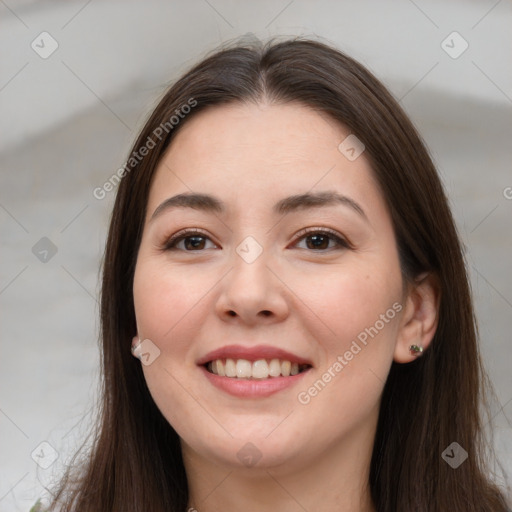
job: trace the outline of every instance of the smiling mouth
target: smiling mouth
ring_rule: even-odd
[[[301,364],[283,359],[259,359],[254,361],[250,361],[246,359],[217,359],[210,361],[204,365],[208,372],[219,376],[237,379],[254,380],[260,380],[272,378],[287,377],[293,376],[308,370],[313,366],[306,364]]]

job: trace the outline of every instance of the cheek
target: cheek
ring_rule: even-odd
[[[133,291],[136,316],[139,335],[167,345],[173,339],[173,334],[177,329],[182,330],[184,326],[190,325],[189,317],[200,304],[205,292],[208,288],[208,282],[204,283],[204,277],[180,267],[171,268],[167,265],[142,259],[138,261],[135,273]]]
[[[341,430],[348,432],[358,428],[370,417],[376,417],[383,388],[392,363],[394,347],[396,341],[401,307],[400,282],[396,280],[369,278],[363,273],[359,275],[353,273],[332,280],[315,293],[309,295],[308,306],[319,314],[308,329],[322,330],[326,335],[317,337],[318,345],[321,349],[321,365],[312,377],[302,386],[296,398],[307,417],[321,419],[316,428],[316,432],[326,442],[335,440]]]
[[[393,339],[396,334],[395,327],[398,307],[392,305],[401,301],[401,275],[398,267],[394,269],[382,264],[373,268],[366,265],[327,269],[324,275],[306,273],[297,280],[294,290],[305,306],[315,313],[302,316],[310,319],[312,332],[317,332],[324,349],[332,357],[332,353],[346,350],[348,345],[361,333],[377,324],[380,336]]]
[[[133,291],[138,333],[141,339],[150,339],[159,349],[158,357],[149,365],[143,365],[144,376],[148,387],[155,403],[171,425],[181,432],[187,428],[187,419],[191,413],[200,414],[196,409],[197,405],[192,396],[185,391],[187,387],[187,376],[195,365],[190,354],[191,349],[201,327],[200,315],[204,315],[201,300],[208,289],[204,277],[177,267],[171,267],[166,263],[140,257],[135,270]]]
[[[330,279],[310,279],[302,282],[301,296],[308,297],[307,304],[317,314],[316,318],[312,317],[310,329],[314,330],[314,324],[326,334],[316,339],[322,349],[322,363],[318,373],[302,390],[299,400],[312,416],[324,417],[327,423],[347,426],[359,423],[377,407],[392,361],[402,307],[401,300],[401,273],[398,265],[385,265],[382,257],[364,264],[347,266],[345,270],[336,268]],[[327,426],[324,435],[329,435]]]

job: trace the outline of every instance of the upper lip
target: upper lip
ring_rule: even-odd
[[[214,350],[208,353],[199,359],[197,365],[203,365],[211,361],[219,359],[245,359],[251,361],[255,361],[263,359],[275,359],[286,360],[295,363],[312,365],[312,363],[307,359],[280,348],[266,345],[259,345],[248,347],[240,345],[228,345]]]

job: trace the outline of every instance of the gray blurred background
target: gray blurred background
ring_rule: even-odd
[[[497,394],[492,407],[494,442],[501,463],[512,477],[512,373],[511,369],[512,289],[512,158],[512,1],[470,0],[331,1],[267,0],[256,2],[227,0],[155,1],[62,1],[0,0],[2,63],[0,74],[1,129],[0,220],[1,253],[0,278],[0,340],[0,512],[26,511],[62,471],[63,465],[87,433],[98,389],[98,277],[114,190],[98,201],[92,194],[125,162],[131,144],[147,114],[172,80],[220,43],[238,36],[307,35],[331,42],[370,68],[390,89],[418,127],[430,149],[446,187],[465,246],[480,327],[482,354]]]

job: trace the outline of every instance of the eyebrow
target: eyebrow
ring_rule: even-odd
[[[274,213],[283,215],[295,211],[338,205],[342,205],[351,209],[368,222],[368,218],[360,205],[352,199],[346,196],[333,191],[326,191],[324,192],[309,192],[301,194],[289,196],[280,200],[274,205],[272,209]],[[226,210],[226,206],[221,200],[211,195],[199,193],[182,193],[169,198],[165,200],[156,208],[151,217],[150,222],[159,216],[165,211],[175,208],[190,208],[206,212],[223,214]]]

